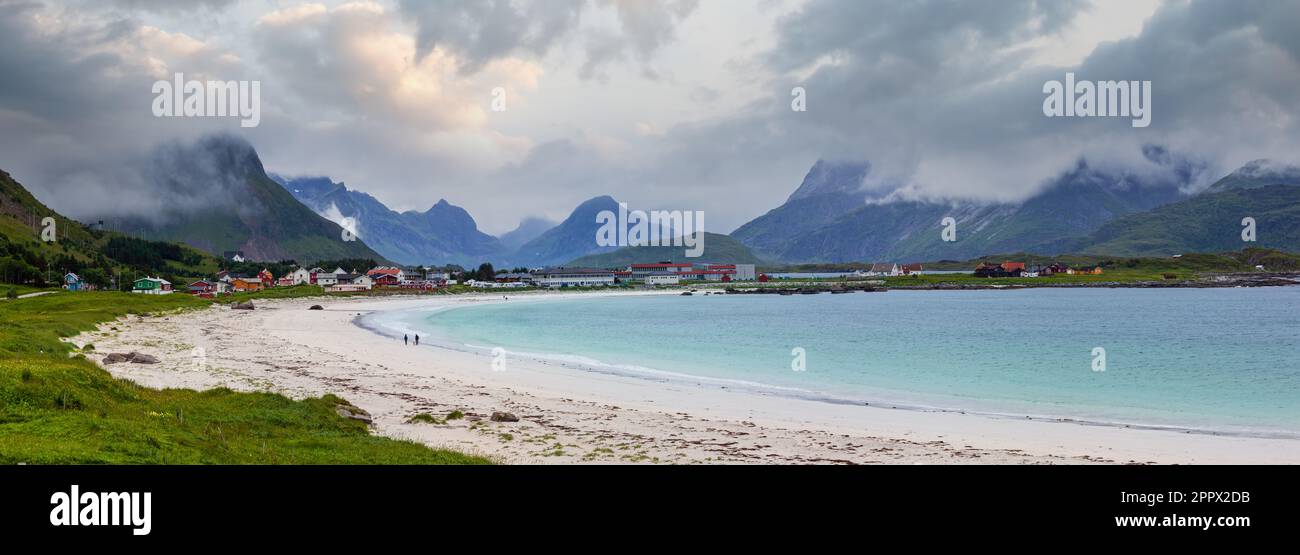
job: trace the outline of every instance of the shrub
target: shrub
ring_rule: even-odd
[[[417,423],[425,423],[439,425],[445,423],[428,413],[421,413],[409,418],[407,422],[412,424]]]
[[[459,410],[454,410],[448,414],[446,418],[447,421],[461,419],[464,417],[464,413]]]

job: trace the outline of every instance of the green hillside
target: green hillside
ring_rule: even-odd
[[[663,261],[723,263],[742,264],[758,264],[763,263],[749,249],[732,237],[706,232],[703,239],[703,253],[698,258],[687,258],[684,253],[686,247],[678,246],[662,246],[624,247],[612,252],[584,256],[568,262],[565,266],[606,268],[625,267],[631,264]]]
[[[1300,187],[1293,185],[1272,185],[1228,189],[1221,192],[1207,192],[1184,201],[1168,205],[1146,212],[1123,217],[1109,223],[1090,236],[1081,250],[1086,254],[1104,254],[1118,256],[1166,256],[1194,252],[1219,252],[1235,250],[1248,246],[1279,249],[1292,252],[1300,252]],[[1242,240],[1242,219],[1251,216],[1256,222],[1256,243],[1247,243]]]
[[[137,277],[145,275],[160,275],[174,283],[180,283],[186,278],[208,275],[216,271],[220,261],[216,258],[184,245],[137,239],[116,233],[97,230],[65,217],[48,208],[8,174],[0,170],[0,282],[34,287],[57,286],[63,274],[73,272],[99,287],[107,287],[116,275],[119,286],[128,284]],[[42,220],[47,217],[53,218],[56,241],[41,241]]]

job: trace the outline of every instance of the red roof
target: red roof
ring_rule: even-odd
[[[367,275],[373,276],[379,274],[396,276],[400,271],[400,269],[394,268],[377,268],[369,271]]]
[[[735,270],[721,269],[710,269],[708,270],[698,270],[678,271],[677,274],[682,275],[690,275],[713,274],[733,274],[737,272]]]
[[[634,269],[647,269],[670,268],[679,268],[684,267],[688,268],[692,266],[692,264],[686,263],[649,263],[635,264],[635,263],[630,266]]]
[[[724,269],[734,269],[737,267],[733,264],[713,264],[708,266],[708,269],[715,269],[719,270]]]
[[[1025,263],[1021,262],[1005,262],[1001,265],[1004,270],[1011,271],[1016,269],[1025,270]]]

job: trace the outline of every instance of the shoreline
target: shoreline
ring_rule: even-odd
[[[505,350],[510,357],[521,357],[537,364],[554,364],[579,372],[653,381],[709,390],[736,391],[748,394],[837,405],[871,407],[888,410],[968,415],[996,419],[1026,420],[1087,426],[1145,430],[1227,437],[1300,440],[1300,431],[1277,429],[1244,429],[1201,427],[1131,421],[1092,419],[1042,413],[1017,413],[995,410],[932,405],[883,397],[853,398],[817,390],[776,385],[765,383],[668,371],[655,368],[631,367],[593,359],[579,360],[565,360],[549,353],[529,353]],[[352,318],[353,325],[380,336],[395,340],[404,333],[414,333],[418,330],[393,327],[386,327],[386,323],[377,321],[376,316],[404,312],[399,310],[377,311]],[[428,329],[422,331],[426,335],[420,346],[490,357],[490,348],[458,343],[443,337],[429,337]],[[622,293],[614,296],[632,296],[643,295],[674,296],[672,292],[654,292]],[[452,303],[420,312],[431,313],[461,308]],[[537,302],[560,301],[567,295],[556,297],[519,300],[515,302]],[[482,299],[474,304],[500,304],[507,301],[499,299]],[[591,296],[591,292],[566,296]]]
[[[355,319],[381,311],[442,308],[500,299],[499,294],[450,296],[258,301],[255,311],[233,311],[225,307],[162,317],[128,318],[73,339],[76,344],[95,343],[100,352],[136,350],[160,357],[160,365],[108,365],[108,371],[148,386],[269,390],[297,398],[335,392],[374,415],[376,433],[493,457],[504,462],[823,463],[1231,463],[1300,463],[1300,440],[1132,427],[1048,418],[1041,419],[841,404],[725,388],[702,388],[661,380],[579,371],[560,363],[511,358],[507,372],[492,372],[491,356],[424,345],[416,350],[354,324]],[[469,418],[439,425],[406,423],[412,415],[425,411],[438,417],[461,409]],[[516,423],[491,422],[487,417],[495,411],[512,412],[521,419]],[[548,297],[643,294],[647,292],[544,294]],[[203,347],[207,362],[201,369],[190,359],[195,346]],[[306,310],[312,304],[325,304],[323,312]]]

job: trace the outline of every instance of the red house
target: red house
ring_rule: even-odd
[[[206,295],[209,296],[216,292],[216,285],[205,280],[201,280],[189,284],[187,288],[190,294],[202,296]]]

